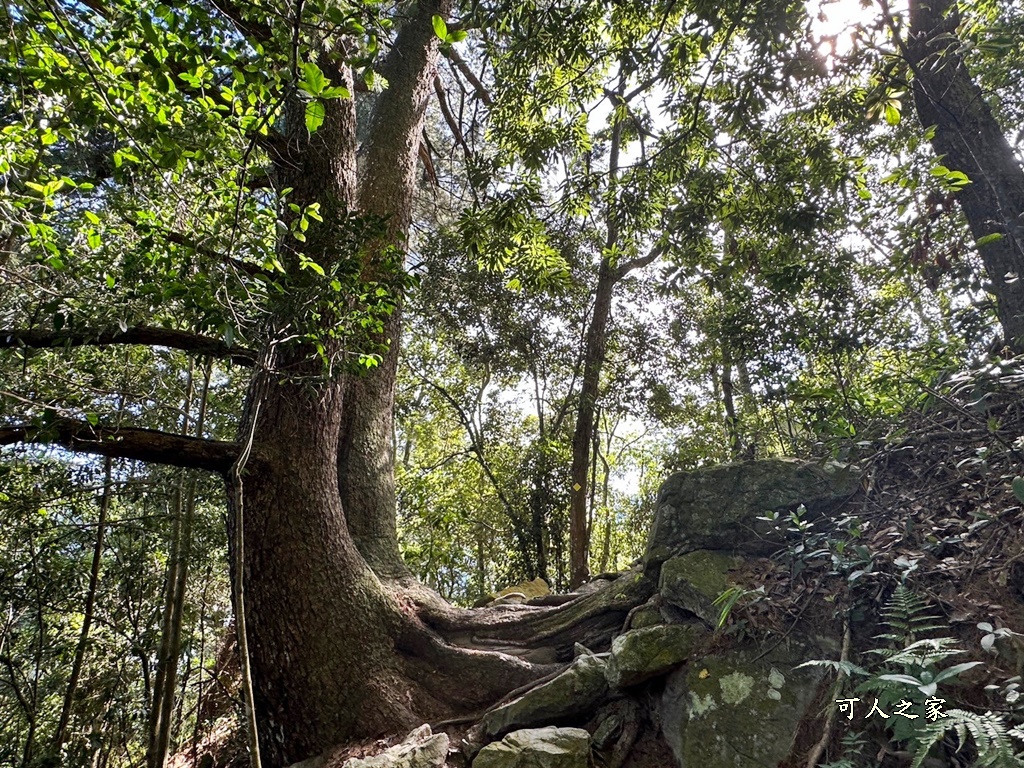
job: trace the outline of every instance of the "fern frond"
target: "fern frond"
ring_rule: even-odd
[[[948,657],[964,653],[964,651],[956,646],[956,640],[948,637],[928,639],[918,640],[887,657],[889,662],[922,667],[926,667],[937,663]]]
[[[878,635],[879,639],[889,640],[900,646],[904,646],[914,642],[924,634],[945,628],[940,619],[931,613],[931,607],[911,590],[904,585],[899,585],[887,601],[880,613],[892,631]]]
[[[930,750],[949,731],[955,731],[961,745],[965,745],[970,738],[979,753],[975,765],[979,768],[1024,768],[1024,759],[1015,749],[1010,737],[1011,733],[1000,715],[990,712],[980,714],[952,708],[946,712],[944,718],[922,727],[917,737],[915,747],[915,758],[911,768],[921,768]]]

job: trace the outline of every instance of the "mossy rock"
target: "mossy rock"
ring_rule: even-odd
[[[705,657],[681,668],[669,676],[661,700],[662,731],[679,767],[700,766],[704,768],[762,768],[781,764],[791,752],[801,723],[814,705],[823,673],[820,668],[806,668],[794,671],[794,667],[823,653],[809,644],[794,641],[777,648],[760,659],[758,649],[737,649],[724,656]]]
[[[608,689],[604,660],[589,654],[583,654],[575,659],[568,669],[550,681],[529,691],[511,702],[488,713],[480,723],[481,734],[485,740],[496,739],[513,730],[561,722],[588,713],[599,705],[607,695]]]
[[[563,728],[547,727],[536,729],[522,729],[509,734],[501,741],[487,745],[478,754],[472,764],[472,768],[587,768],[590,764],[590,734],[581,728]]]
[[[616,637],[612,644],[611,655],[605,668],[610,687],[620,689],[635,685],[668,672],[687,660],[705,635],[704,631],[696,626],[674,624],[632,630]]]
[[[632,616],[630,623],[630,629],[640,629],[660,625],[665,623],[665,619],[659,608],[653,605],[646,605],[638,610]]]
[[[673,556],[701,549],[720,550],[752,555],[771,555],[784,545],[784,536],[769,523],[758,519],[768,512],[792,509],[804,504],[808,520],[826,515],[856,493],[860,487],[860,475],[850,468],[833,462],[820,464],[790,459],[777,458],[722,465],[673,475],[661,487],[645,559],[645,566],[648,571]]]
[[[663,601],[694,614],[712,626],[717,625],[721,610],[714,602],[732,583],[728,573],[742,564],[742,559],[723,552],[700,550],[671,558],[662,565],[659,582],[659,591]]]

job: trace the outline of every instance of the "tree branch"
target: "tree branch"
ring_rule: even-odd
[[[492,99],[487,89],[468,65],[453,47],[448,47],[440,51],[462,74],[467,79],[482,102],[488,107],[492,105]]]
[[[179,330],[142,326],[122,329],[55,331],[43,330],[0,330],[0,348],[54,348],[84,346],[126,345],[131,344],[166,347],[193,353],[228,359],[242,366],[253,366],[256,354],[247,348],[229,344],[214,338]]]
[[[0,445],[25,443],[60,446],[71,451],[164,464],[179,467],[203,469],[224,474],[230,469],[240,449],[236,443],[189,437],[143,428],[93,426],[87,422],[68,419],[59,419],[45,426],[23,425],[0,427]]]
[[[616,271],[616,280],[620,279],[633,270],[647,266],[657,260],[664,252],[666,248],[662,245],[656,245],[644,256],[640,257],[618,264]]]
[[[169,242],[192,250],[199,254],[233,267],[246,274],[253,276],[260,274],[271,275],[272,273],[258,265],[241,260],[210,248],[198,242],[189,236],[179,232],[160,227],[153,228]]]
[[[234,24],[237,29],[252,42],[265,43],[272,38],[272,30],[269,24],[254,21],[244,18],[243,11],[244,5],[240,5],[228,0],[212,0],[211,4]]]
[[[433,83],[435,91],[442,114],[452,133],[453,137],[462,148],[467,155],[471,153],[457,121],[451,111],[444,88],[443,84],[439,76],[435,76]]]

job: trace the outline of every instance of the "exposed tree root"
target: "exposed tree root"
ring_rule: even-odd
[[[394,661],[372,684],[381,691],[379,702],[386,702],[390,713],[403,712],[410,728],[427,721],[437,729],[477,721],[492,710],[559,675],[574,656],[576,643],[595,651],[606,650],[629,616],[655,593],[655,583],[634,570],[606,583],[591,593],[565,597],[566,601],[555,605],[508,605],[477,609],[456,608],[416,580],[405,576],[381,582],[384,590],[399,610],[398,626],[394,634]],[[641,726],[637,723],[624,730],[609,764],[622,765]],[[223,701],[217,712],[207,712],[208,723],[230,714],[231,701]],[[214,767],[229,764],[235,756],[220,754]],[[180,754],[175,765],[187,768],[195,764]]]

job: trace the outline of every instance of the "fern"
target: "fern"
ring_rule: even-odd
[[[916,755],[911,768],[921,768],[931,748],[943,739],[947,732],[954,731],[962,748],[970,738],[978,752],[978,758],[974,765],[978,768],[1024,768],[1024,753],[1016,751],[1011,737],[1024,738],[1019,728],[1008,729],[1001,716],[992,712],[979,714],[957,709],[945,711],[945,716],[942,720],[924,725],[918,732],[914,751]]]
[[[903,649],[915,643],[928,633],[946,629],[938,617],[932,614],[930,606],[912,591],[904,585],[900,585],[894,591],[881,611],[881,615],[892,630],[877,636],[877,638],[891,641],[898,648]],[[879,648],[876,652],[886,657],[890,656],[897,652]]]

